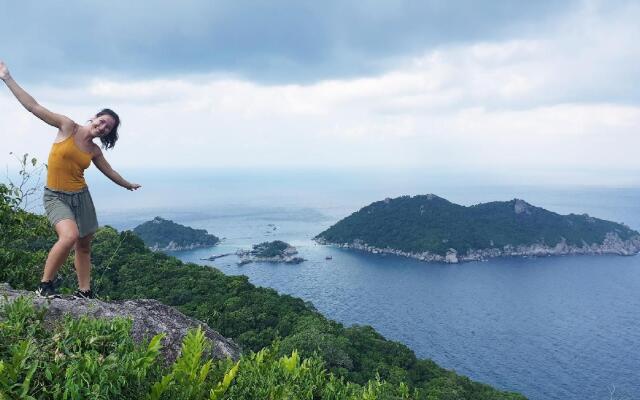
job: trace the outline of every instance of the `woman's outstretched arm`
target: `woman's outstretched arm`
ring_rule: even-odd
[[[141,187],[139,184],[131,183],[126,180],[118,173],[114,170],[112,168],[102,154],[101,150],[97,148],[94,154],[93,163],[101,172],[115,183],[129,190],[135,190]]]
[[[48,124],[63,130],[68,127],[72,127],[74,123],[72,120],[65,116],[58,114],[52,112],[40,105],[36,100],[17,84],[11,76],[7,67],[4,62],[0,61],[0,77],[18,100],[27,110]]]

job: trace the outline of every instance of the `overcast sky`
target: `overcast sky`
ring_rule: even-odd
[[[15,79],[45,107],[83,123],[102,107],[111,107],[122,116],[121,140],[106,156],[116,169],[170,167],[229,168],[274,167],[297,168],[421,168],[443,171],[500,173],[537,182],[640,185],[640,90],[640,23],[640,1],[298,1],[126,1],[0,1],[0,58],[6,62]],[[8,152],[31,153],[44,160],[56,132],[23,110],[5,87],[0,92],[1,165],[12,164]]]

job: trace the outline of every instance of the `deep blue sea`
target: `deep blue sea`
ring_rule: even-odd
[[[104,182],[104,177],[90,176],[92,191],[101,223],[127,230],[158,215],[195,228],[203,228],[224,239],[217,247],[173,253],[182,260],[214,266],[227,274],[246,274],[251,282],[311,301],[322,314],[347,325],[362,324],[372,325],[387,338],[405,343],[421,358],[430,358],[444,367],[505,390],[519,391],[531,399],[640,399],[640,257],[584,256],[503,259],[454,265],[431,264],[393,256],[376,255],[318,245],[310,239],[345,216],[370,203],[387,197],[433,193],[465,206],[486,201],[522,198],[530,203],[563,214],[574,212],[625,223],[635,229],[640,229],[640,188],[575,187],[487,184],[461,177],[434,178],[427,172],[400,173],[289,171],[220,171],[216,172],[188,171],[157,174],[149,171],[129,173],[144,186],[139,192],[129,193]],[[298,265],[256,263],[237,267],[235,255],[208,262],[200,259],[251,247],[254,243],[277,239],[292,243],[307,261]]]

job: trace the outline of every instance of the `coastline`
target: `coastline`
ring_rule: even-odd
[[[200,248],[212,247],[216,246],[219,242],[212,244],[193,243],[188,245],[179,246],[176,242],[170,241],[168,245],[164,247],[159,247],[157,243],[152,246],[147,246],[150,250],[155,252],[166,251],[175,251],[192,250]]]
[[[428,251],[418,253],[389,248],[381,248],[369,245],[357,239],[350,243],[336,243],[327,241],[322,238],[312,239],[319,244],[369,252],[373,254],[389,254],[416,259],[420,261],[454,264],[462,262],[483,261],[493,258],[520,257],[539,257],[573,255],[612,255],[631,256],[640,253],[640,236],[635,236],[627,240],[623,240],[614,232],[608,232],[601,244],[594,243],[590,245],[584,242],[582,246],[568,245],[564,239],[553,247],[541,244],[523,245],[507,245],[502,248],[472,249],[461,256],[456,249],[449,249],[445,255],[436,254]]]

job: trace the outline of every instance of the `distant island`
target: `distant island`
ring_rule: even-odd
[[[297,264],[306,260],[297,256],[298,253],[296,248],[283,241],[278,240],[274,241],[260,243],[252,246],[252,250],[240,250],[236,253],[240,259],[239,265],[244,265],[253,262],[272,262],[293,264]]]
[[[315,237],[317,243],[334,245],[377,253],[400,255],[426,261],[456,263],[462,261],[476,261],[495,257],[516,256],[538,256],[580,254],[607,254],[632,255],[640,252],[640,233],[623,224],[594,218],[586,214],[561,215],[532,205],[521,199],[483,203],[467,207],[452,203],[433,194],[428,195],[406,196],[375,202],[348,216]]]
[[[175,222],[158,217],[156,217],[152,220],[144,223],[134,228],[133,232],[141,238],[147,247],[154,251],[169,251],[186,250],[203,247],[208,247],[216,245],[221,240],[214,235],[209,234],[205,229],[195,229],[175,223]]]

